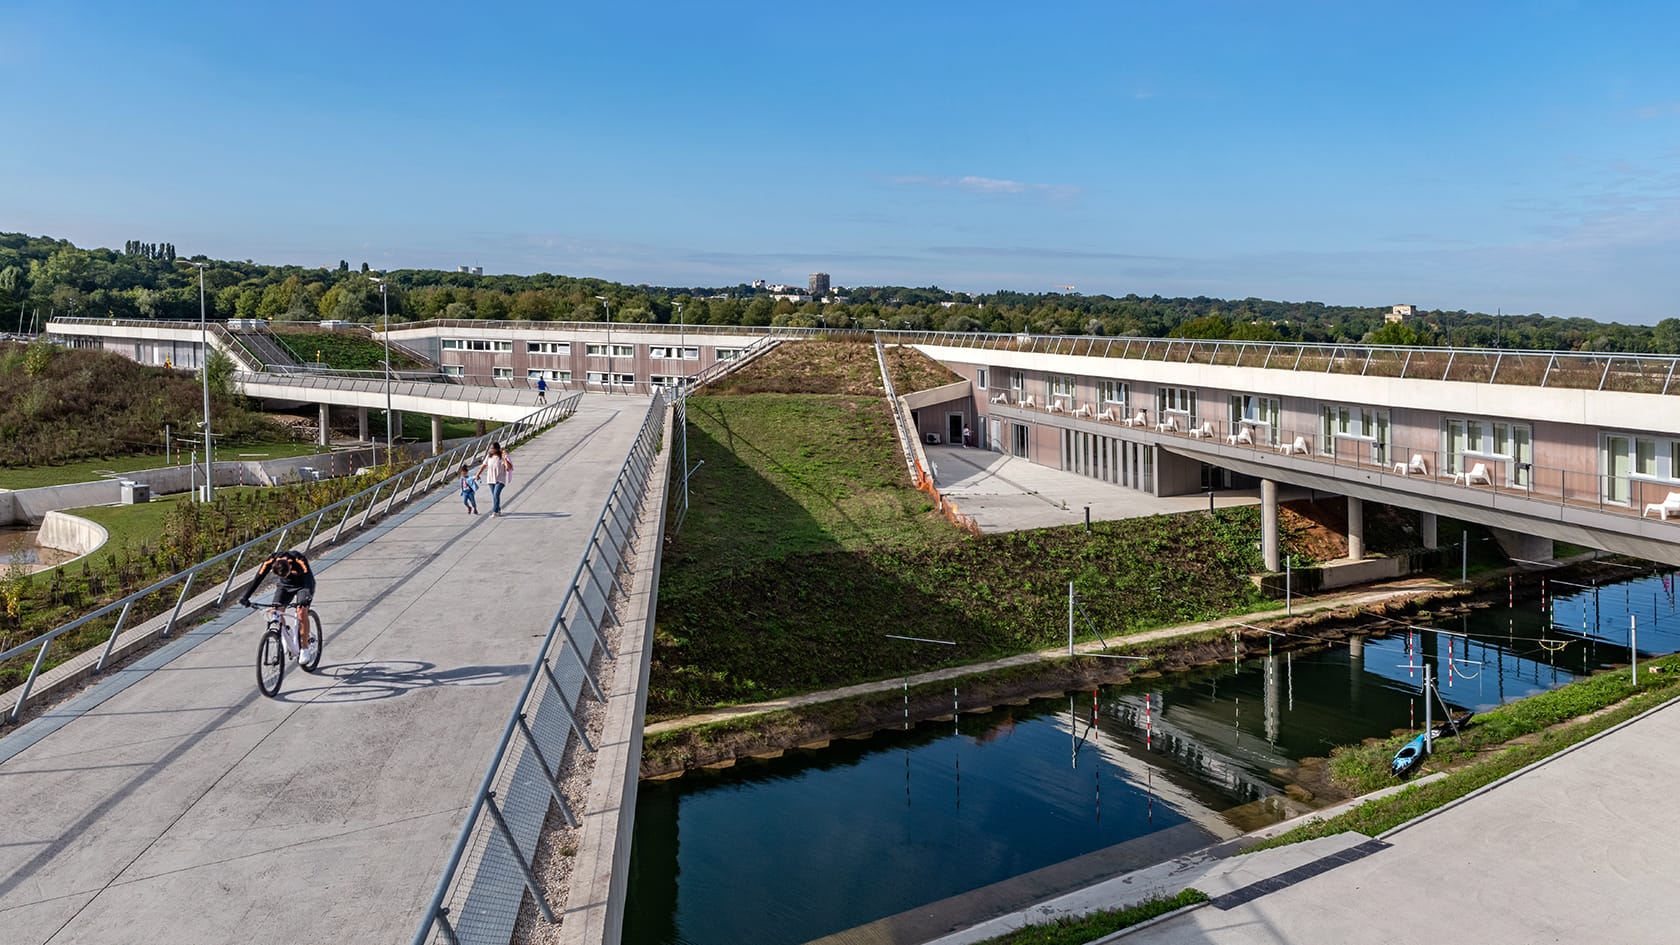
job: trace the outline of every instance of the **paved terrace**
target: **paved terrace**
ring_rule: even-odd
[[[470,516],[447,486],[353,542],[320,554],[317,605],[328,631],[320,674],[288,671],[280,699],[265,699],[255,691],[253,665],[262,616],[236,609],[206,623],[0,740],[0,943],[47,943],[406,942],[412,937],[538,645],[647,410],[647,398],[588,395],[573,418],[519,448],[502,518],[490,517],[488,490],[480,492],[481,516]]]

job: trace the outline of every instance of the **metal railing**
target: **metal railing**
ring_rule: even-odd
[[[1680,498],[1669,504],[1670,495],[1680,497],[1680,482],[1630,470],[1609,474],[1532,463],[1507,453],[1474,449],[1442,450],[1438,444],[1420,445],[1332,431],[1327,445],[1322,427],[1292,428],[1252,419],[1233,421],[1171,409],[1163,419],[1155,406],[1143,408],[1067,400],[1056,410],[1036,402],[1028,406],[1013,398],[992,400],[991,409],[1012,419],[1050,420],[1075,432],[1131,438],[1138,433],[1157,445],[1204,444],[1228,456],[1259,451],[1271,462],[1280,460],[1360,471],[1391,487],[1406,488],[1407,484],[1460,487],[1493,496],[1495,505],[1502,498],[1618,514],[1680,521]]]
[[[598,648],[604,660],[616,659],[602,632],[608,621],[623,626],[612,595],[625,589],[617,577],[628,553],[637,546],[636,522],[661,446],[667,398],[654,397],[637,438],[614,483],[499,740],[413,941],[422,945],[435,933],[444,942],[507,940],[526,892],[547,922],[558,922],[533,868],[535,845],[551,803],[571,827],[580,824],[560,788],[567,771],[559,765],[573,736],[587,753],[595,750],[574,707],[583,697],[584,685],[598,702],[606,703],[605,691],[588,667]],[[528,844],[522,848],[515,830],[527,834]],[[588,630],[580,640],[579,623]]]
[[[1463,348],[1200,340],[1196,339],[935,332],[931,331],[897,332],[884,330],[878,333],[900,343],[947,347],[1095,357],[1383,377],[1661,394],[1680,393],[1675,374],[1680,358],[1668,355]]]
[[[261,549],[264,554],[286,548],[288,538],[307,529],[307,536],[298,547],[305,551],[335,543],[350,529],[361,529],[376,517],[388,516],[401,500],[402,504],[454,474],[467,456],[472,456],[493,438],[504,443],[516,443],[573,414],[580,396],[573,394],[516,421],[424,461],[362,491],[284,525],[150,585],[0,653],[0,664],[36,650],[36,657],[7,720],[17,722],[41,673],[51,645],[65,634],[115,614],[116,618],[92,673],[104,671],[135,604],[156,593],[180,587],[160,635],[167,639],[174,629],[199,577],[229,562],[228,574],[212,606],[223,606],[248,552]]]

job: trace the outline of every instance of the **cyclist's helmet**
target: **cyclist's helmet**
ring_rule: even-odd
[[[272,574],[277,578],[282,579],[286,578],[291,574],[294,567],[293,561],[288,557],[278,557],[274,562],[271,569]]]

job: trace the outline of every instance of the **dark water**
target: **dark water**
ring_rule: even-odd
[[[1423,724],[1422,666],[1437,674],[1442,698],[1451,708],[1480,710],[1567,683],[1581,673],[1628,661],[1629,614],[1636,616],[1641,655],[1680,651],[1680,621],[1670,579],[1649,576],[1596,589],[1553,583],[1550,619],[1534,599],[1441,620],[1396,624],[1390,634],[1253,658],[1240,663],[971,714],[834,745],[640,786],[624,941],[629,945],[804,942],[1188,822],[1227,836],[1289,811],[1279,795],[1297,761],[1361,739]]]

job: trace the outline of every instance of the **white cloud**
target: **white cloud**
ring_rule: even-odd
[[[908,186],[918,186],[939,189],[955,189],[970,193],[986,195],[1005,195],[1028,194],[1055,200],[1070,200],[1080,195],[1080,189],[1074,186],[1034,183],[972,175],[953,178],[949,177],[931,177],[923,175],[906,175],[892,178],[893,183]]]

